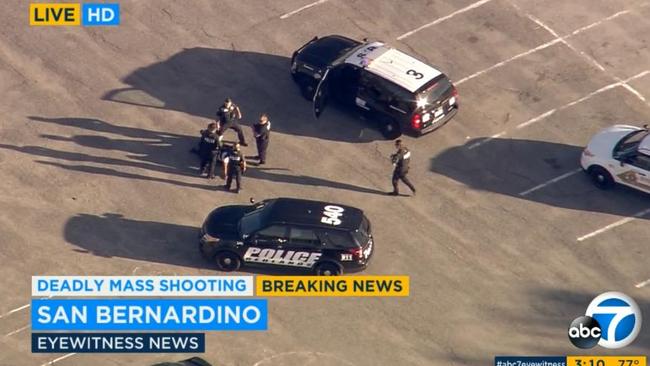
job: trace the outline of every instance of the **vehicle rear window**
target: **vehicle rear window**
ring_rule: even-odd
[[[364,245],[369,241],[370,229],[369,223],[366,217],[364,216],[361,222],[359,229],[352,233],[355,239],[360,245]]]
[[[433,79],[434,80],[427,85],[425,85],[425,89],[418,94],[418,97],[426,97],[430,103],[435,101],[441,98],[452,86],[451,81],[444,75],[442,75],[437,78]]]

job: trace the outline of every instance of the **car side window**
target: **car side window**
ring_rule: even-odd
[[[314,231],[312,229],[297,227],[298,226],[293,226],[290,228],[289,243],[293,245],[316,245],[320,244],[320,242]]]
[[[341,231],[336,231],[332,230],[330,231],[323,231],[320,236],[325,241],[329,244],[336,246],[341,246],[350,247],[355,245],[352,237],[349,232]]]
[[[387,80],[376,76],[366,71],[362,73],[362,84],[367,90],[368,95],[380,102],[387,105],[392,105],[406,111],[408,110],[408,104],[405,102],[410,99],[406,90]]]
[[[410,101],[415,99],[415,97],[405,89],[394,83],[387,80],[382,80],[383,85],[384,84],[383,88],[385,91],[385,102],[406,112],[410,111]]]
[[[287,238],[287,227],[282,225],[272,225],[257,232],[256,238],[266,240],[270,239],[283,238]]]
[[[643,154],[637,154],[636,157],[632,159],[631,164],[639,168],[650,172],[650,156]]]
[[[369,72],[364,70],[361,74],[362,74],[361,79],[361,87],[366,90],[367,95],[372,98],[377,100],[381,99],[382,95],[384,94],[384,90],[382,89],[381,85],[378,81],[378,78]]]

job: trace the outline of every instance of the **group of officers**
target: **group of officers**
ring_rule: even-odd
[[[242,117],[241,109],[228,97],[219,108],[214,122],[210,123],[206,129],[201,131],[201,136],[198,149],[192,150],[197,152],[200,158],[200,176],[207,175],[208,179],[214,179],[217,162],[221,161],[223,166],[222,177],[226,179],[225,190],[230,191],[234,179],[236,185],[235,192],[239,193],[242,189],[242,175],[247,169],[246,157],[241,150],[241,146],[248,146],[243,131],[239,122]],[[411,155],[409,149],[404,146],[399,138],[395,143],[396,152],[390,156],[394,167],[392,178],[393,191],[387,193],[391,195],[399,196],[399,188],[398,184],[400,180],[407,185],[414,196],[417,191],[408,178],[409,167]],[[251,158],[259,161],[257,165],[265,165],[270,137],[271,123],[267,114],[262,112],[257,123],[252,126],[257,148],[258,155]],[[239,141],[227,146],[223,141],[223,134],[230,129],[235,130]]]
[[[243,131],[239,122],[242,117],[241,109],[228,97],[217,112],[215,121],[209,124],[206,129],[201,131],[201,136],[197,152],[200,158],[200,176],[206,175],[210,179],[214,179],[217,162],[221,160],[223,167],[222,176],[226,179],[225,190],[230,191],[234,179],[236,185],[235,192],[239,193],[242,188],[242,174],[246,169],[246,157],[241,150],[241,146],[248,146]],[[255,137],[258,153],[253,159],[258,160],[258,165],[264,165],[266,161],[266,154],[269,144],[271,125],[267,113],[260,114],[259,122],[253,126],[253,133]],[[224,133],[230,129],[236,130],[238,141],[231,145],[226,145],[223,141]]]

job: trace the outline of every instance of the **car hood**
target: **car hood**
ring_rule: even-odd
[[[587,147],[590,152],[600,157],[611,157],[615,145],[624,137],[632,132],[640,130],[641,128],[629,125],[615,125],[602,130],[593,136]]]
[[[249,206],[237,205],[226,206],[215,209],[209,214],[204,223],[203,228],[209,235],[217,238],[228,239],[238,238],[238,224],[242,217],[251,210]]]

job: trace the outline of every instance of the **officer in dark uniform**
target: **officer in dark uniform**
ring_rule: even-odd
[[[245,140],[244,134],[242,129],[238,122],[242,117],[241,111],[237,105],[233,103],[231,99],[227,98],[224,103],[217,112],[217,120],[220,126],[219,130],[222,135],[229,129],[233,129],[237,132],[239,143],[243,146],[248,146]]]
[[[259,160],[259,164],[261,165],[265,164],[266,160],[266,152],[268,147],[270,135],[271,123],[266,113],[263,113],[260,117],[260,121],[253,126],[253,131],[256,141],[257,149],[258,153],[257,157]]]
[[[244,155],[241,150],[240,144],[236,143],[234,147],[224,159],[223,164],[223,172],[226,179],[225,190],[230,191],[232,183],[234,177],[236,184],[236,193],[239,193],[242,188],[241,185],[241,177],[242,173],[246,171],[246,163]]]
[[[206,174],[208,166],[211,165],[215,152],[218,151],[219,137],[216,123],[210,123],[207,129],[201,131],[201,138],[199,144],[198,152],[200,159],[200,175]]]
[[[416,193],[416,189],[407,177],[411,154],[407,147],[402,145],[402,141],[399,139],[395,141],[395,146],[398,150],[390,156],[394,166],[394,169],[392,179],[393,191],[388,193],[390,195],[399,195],[398,181],[401,180],[410,188],[414,196]]]

